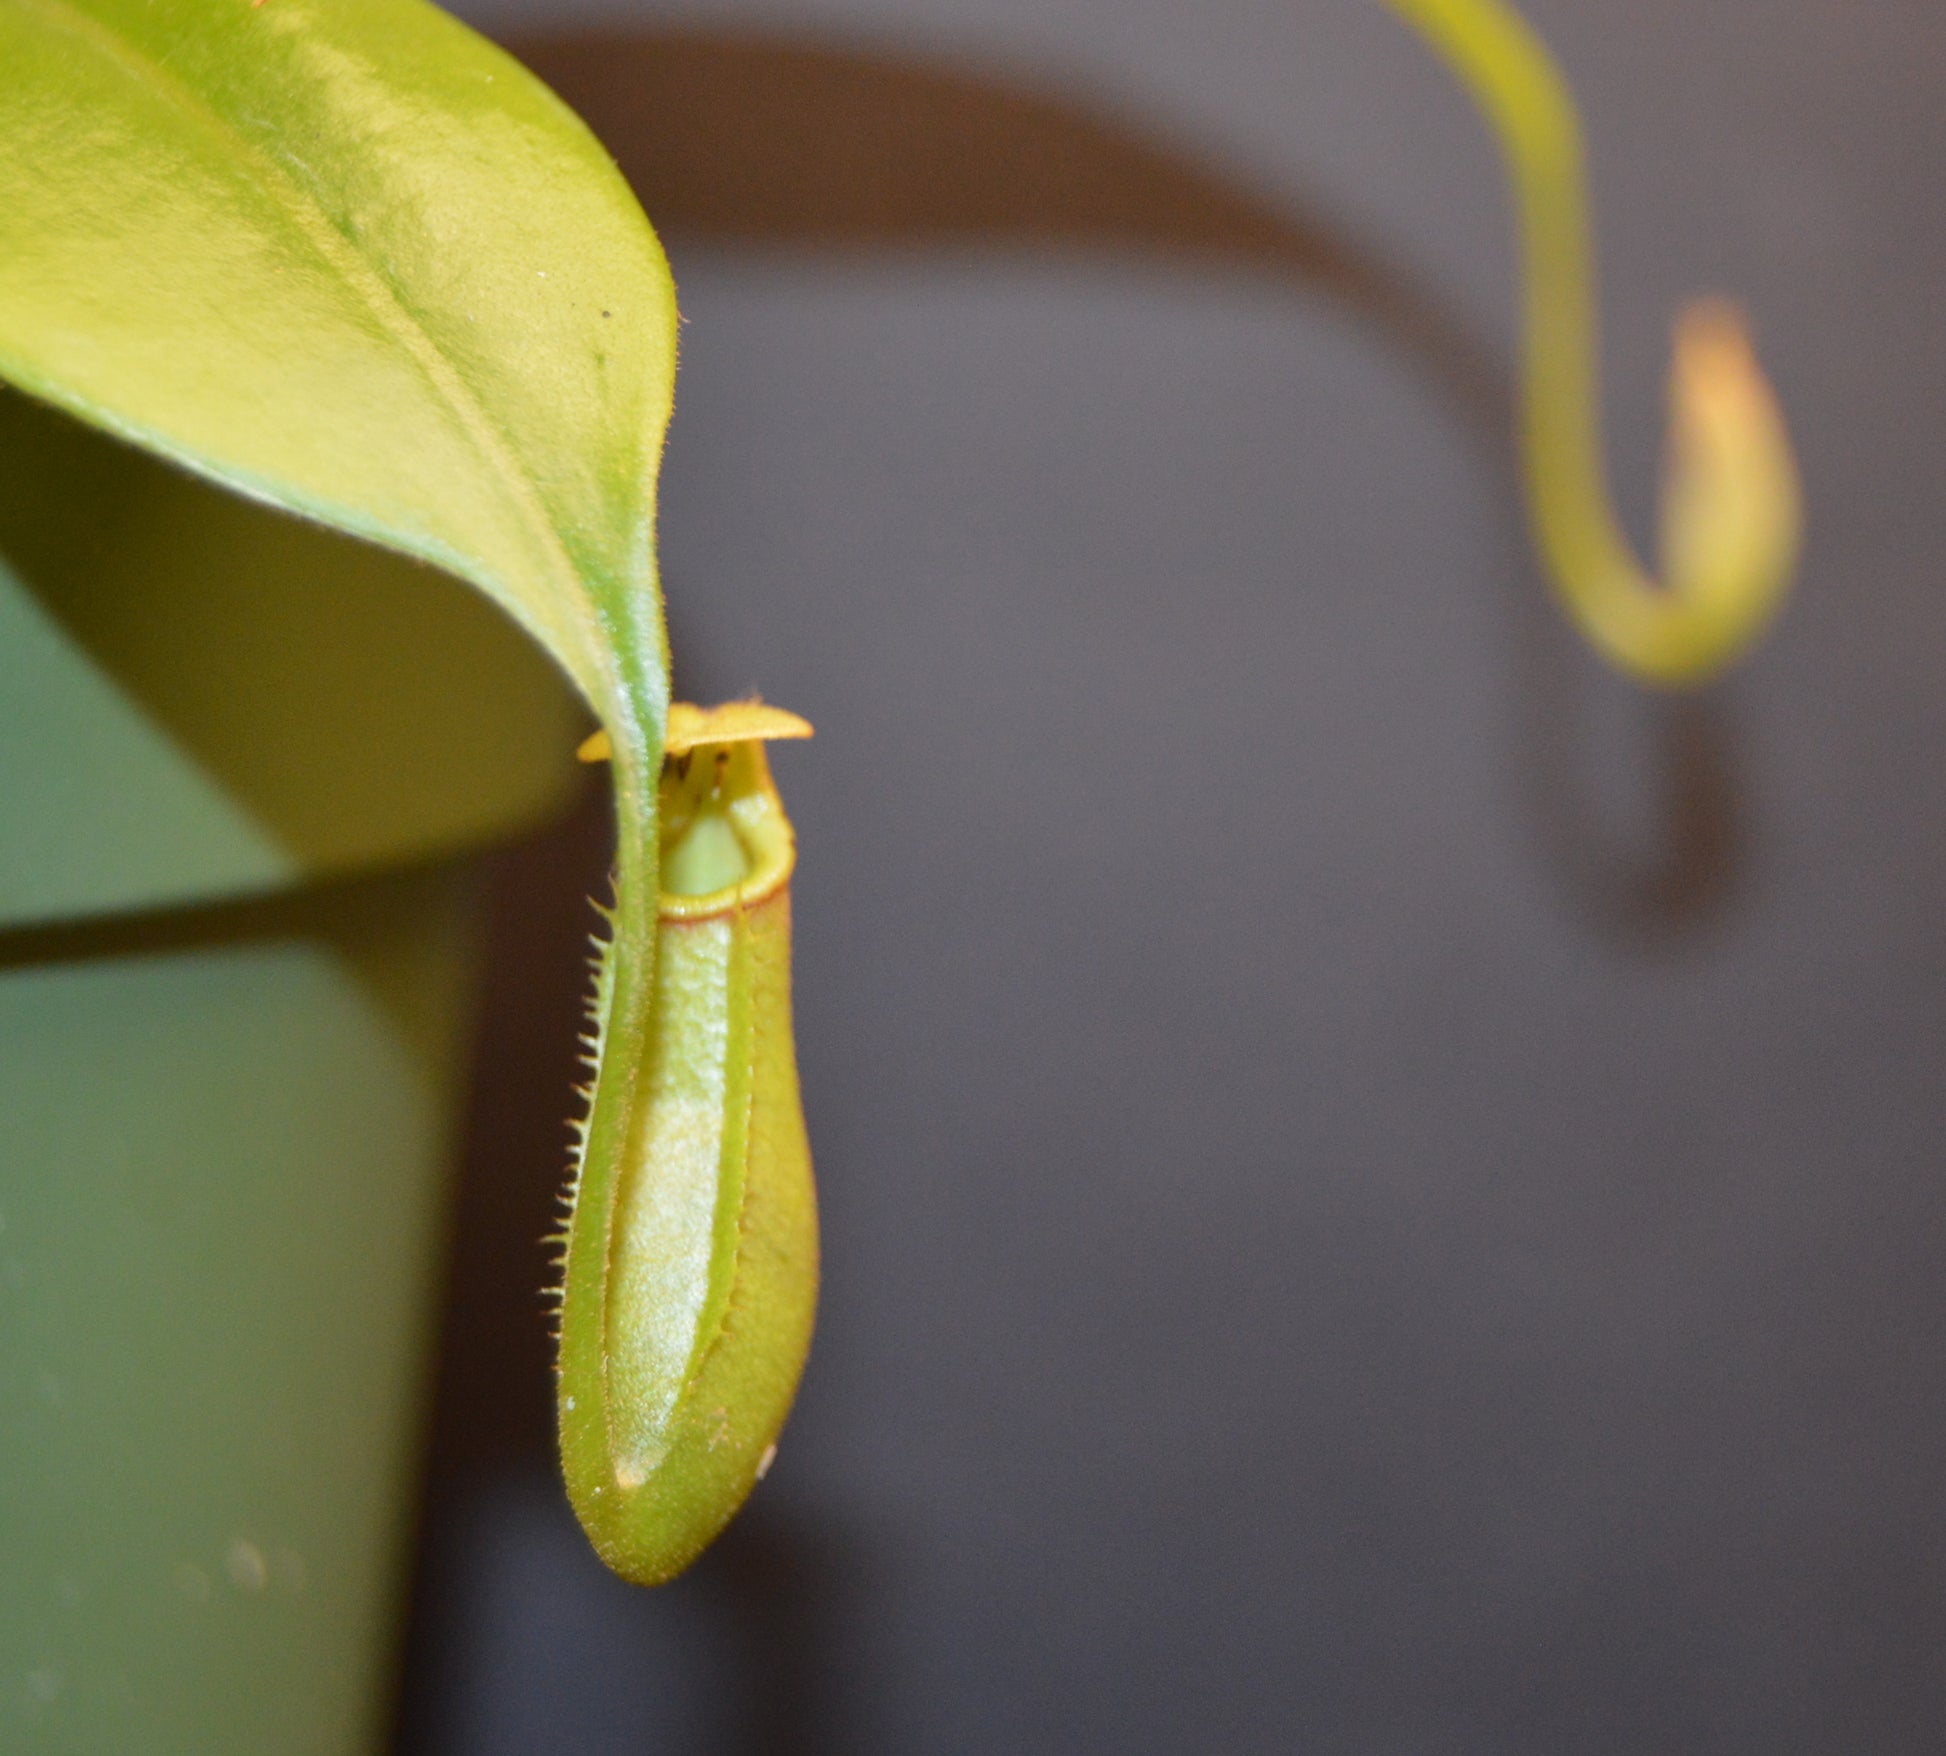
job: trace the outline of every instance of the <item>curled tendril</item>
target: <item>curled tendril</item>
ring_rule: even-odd
[[[1670,383],[1671,429],[1661,516],[1662,579],[1658,582],[1637,562],[1611,508],[1601,460],[1594,318],[1582,143],[1571,97],[1548,51],[1502,0],[1387,0],[1431,44],[1471,92],[1497,134],[1518,205],[1524,311],[1521,453],[1533,537],[1569,617],[1607,660],[1639,681],[1671,687],[1702,683],[1734,661],[1758,636],[1779,607],[1795,565],[1802,523],[1796,472],[1782,416],[1733,307],[1700,300],[1678,318]]]

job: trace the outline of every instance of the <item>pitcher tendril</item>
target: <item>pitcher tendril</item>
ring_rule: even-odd
[[[1612,509],[1601,459],[1591,257],[1582,143],[1572,100],[1553,59],[1525,23],[1500,0],[1388,0],[1463,81],[1496,133],[1517,202],[1524,312],[1520,442],[1530,524],[1557,595],[1580,632],[1615,666],[1644,683],[1678,687],[1704,682],[1730,664],[1759,636],[1780,605],[1796,561],[1802,524],[1796,472],[1783,419],[1734,309],[1717,301],[1697,302],[1678,317],[1669,389],[1671,432],[1661,515],[1662,578],[1658,583],[1637,561]]]

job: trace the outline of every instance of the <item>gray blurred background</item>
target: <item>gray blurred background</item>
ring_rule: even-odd
[[[1946,788],[1944,10],[1924,0],[1527,0],[1586,102],[1601,231],[1611,449],[1626,515],[1647,531],[1658,464],[1667,321],[1684,295],[1722,289],[1746,300],[1802,450],[1811,532],[1798,599],[1750,665],[1699,701],[1643,698],[1603,675],[1557,624],[1523,542],[1506,445],[1512,282],[1498,165],[1456,89],[1376,0],[809,0],[802,4],[470,0],[464,15],[521,51],[610,141],[669,243],[687,326],[661,515],[679,691],[706,701],[758,687],[819,727],[776,763],[798,827],[798,1033],[828,1251],[819,1339],[777,1466],[726,1540],[676,1587],[645,1595],[605,1577],[576,1532],[552,1469],[542,1233],[563,1163],[582,943],[607,856],[603,806],[505,860],[396,1746],[400,1756],[1271,1752],[1343,1756],[1946,1752]]]

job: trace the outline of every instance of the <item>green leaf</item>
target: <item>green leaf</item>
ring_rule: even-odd
[[[580,688],[610,733],[618,823],[614,933],[600,989],[596,1076],[571,1227],[562,1342],[562,1369],[578,1382],[606,1386],[605,1298],[617,1178],[628,1157],[653,987],[657,898],[656,787],[667,706],[667,666],[653,547],[655,469],[670,408],[675,349],[674,294],[657,240],[606,153],[564,107],[502,52],[415,0],[0,0],[0,380],[240,492],[446,568],[492,596],[543,644]],[[572,1455],[597,1470],[610,1443],[605,1388],[563,1433]]]
[[[490,593],[541,639],[606,719],[642,683],[657,706],[662,653],[652,550],[654,473],[672,392],[674,297],[659,246],[619,174],[583,126],[517,64],[428,5],[391,0],[4,0],[0,23],[0,376],[74,413],[243,491],[450,568]]]

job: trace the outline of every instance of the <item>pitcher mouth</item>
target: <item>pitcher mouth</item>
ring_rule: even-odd
[[[795,863],[794,836],[773,781],[762,744],[770,738],[810,736],[810,726],[796,716],[757,702],[738,702],[707,710],[680,703],[671,710],[669,739],[659,786],[658,808],[662,852],[659,912],[662,919],[695,921],[756,904],[786,888]]]

